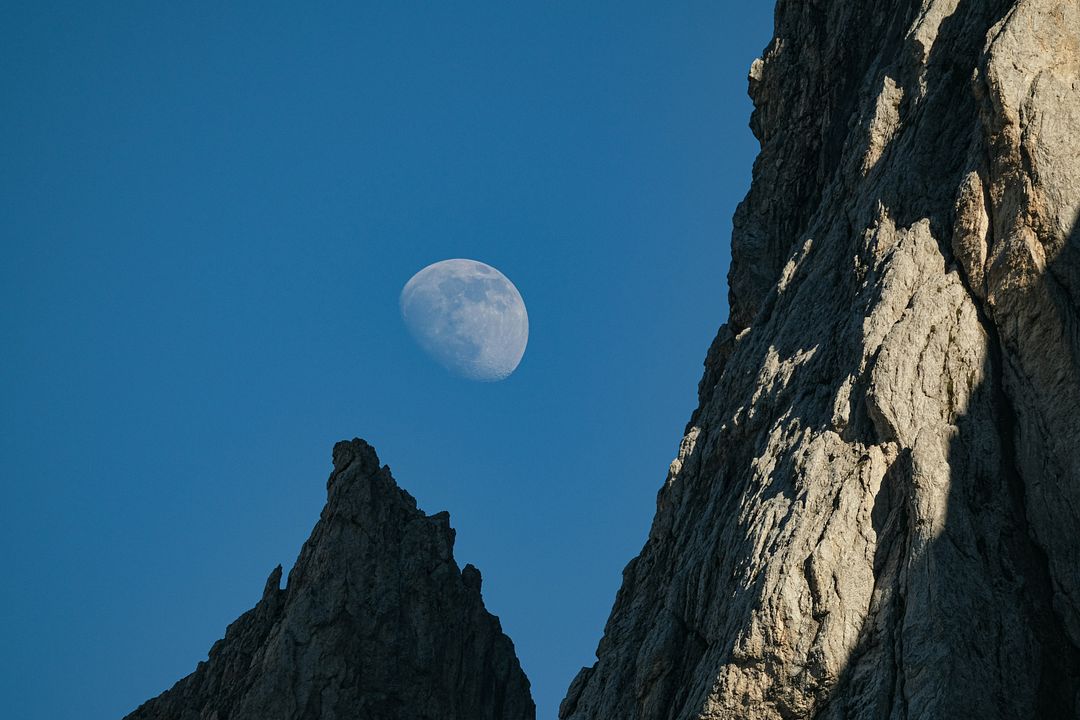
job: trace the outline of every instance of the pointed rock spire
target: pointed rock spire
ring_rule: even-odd
[[[281,566],[272,571],[257,605],[232,623],[195,672],[129,715],[128,720],[265,720],[345,718],[367,720],[531,720],[536,716],[528,681],[497,618],[486,611],[481,597],[479,572],[470,565],[460,571],[452,555],[454,536],[447,513],[425,516],[411,495],[399,488],[368,442],[357,439],[335,445],[326,506],[289,576],[285,589],[280,589]]]

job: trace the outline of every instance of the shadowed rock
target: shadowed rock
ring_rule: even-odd
[[[272,571],[257,605],[234,622],[193,673],[128,716],[132,720],[535,720],[535,711],[528,682],[497,618],[486,611],[481,596],[481,573],[469,564],[460,571],[451,554],[455,535],[446,512],[426,517],[409,494],[399,488],[370,445],[358,439],[334,446],[334,470],[327,483],[328,500],[283,589],[279,589],[281,566]]]

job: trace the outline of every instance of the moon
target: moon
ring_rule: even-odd
[[[526,348],[529,332],[527,311],[522,297],[511,281],[494,267],[470,259],[449,259],[429,265],[414,275],[405,285],[400,296],[400,309],[405,324],[420,347],[454,374],[472,380],[491,382],[505,379],[518,367]]]

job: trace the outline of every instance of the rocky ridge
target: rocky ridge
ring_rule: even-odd
[[[598,661],[576,677],[559,711],[562,720],[840,719],[1080,717],[1080,374],[1080,5],[1074,0],[779,0],[773,41],[751,68],[752,129],[762,145],[750,191],[734,216],[729,317],[709,351],[696,409],[657,500],[657,511],[646,545],[628,567],[597,653]]]
[[[445,512],[427,516],[417,508],[416,501],[397,485],[370,445],[358,439],[334,446],[334,469],[327,483],[328,501],[282,590],[280,565],[270,574],[259,604],[232,623],[193,673],[128,715],[126,720],[266,720],[270,718],[384,720],[535,720],[529,683],[497,618],[486,611],[481,596],[481,574],[471,564],[460,571],[452,556],[455,533]]]

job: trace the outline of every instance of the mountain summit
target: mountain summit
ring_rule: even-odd
[[[335,445],[326,506],[281,590],[281,566],[272,571],[258,604],[231,624],[194,673],[127,716],[127,720],[269,720],[274,718],[380,720],[535,720],[529,683],[497,618],[486,611],[481,596],[481,573],[470,564],[460,571],[451,554],[455,535],[446,512],[428,516],[418,510],[415,500],[398,486],[369,443],[357,439]]]

